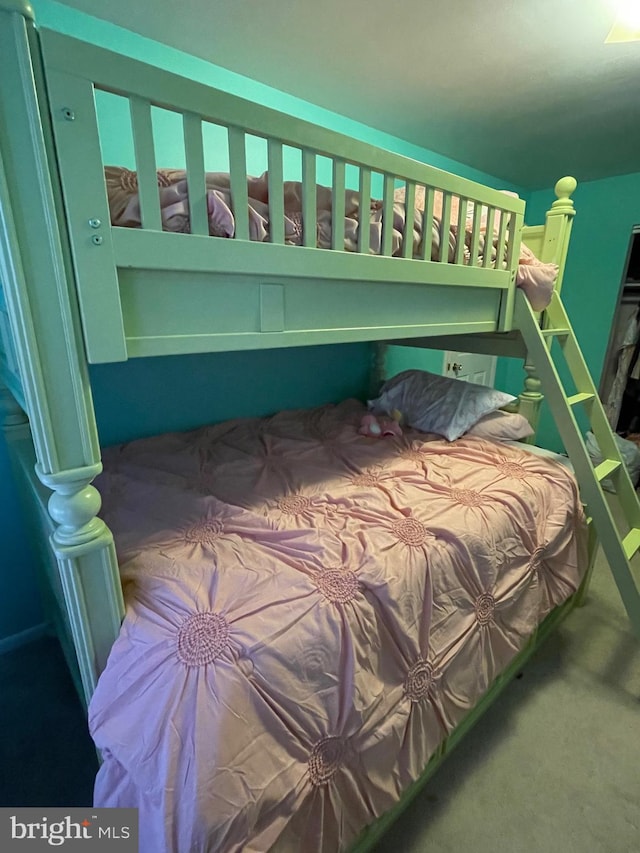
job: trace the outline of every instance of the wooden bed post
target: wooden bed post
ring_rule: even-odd
[[[559,270],[554,289],[559,293],[561,289],[567,253],[575,209],[571,196],[578,184],[574,177],[566,176],[557,181],[554,188],[556,199],[546,214],[544,226],[524,227],[523,238],[529,247],[533,249],[538,258],[545,262],[558,264]],[[541,407],[544,396],[541,392],[541,382],[537,375],[536,368],[528,354],[524,362],[524,370],[526,374],[523,390],[519,395],[519,412],[527,418],[535,432],[533,436],[528,439],[526,443],[534,443],[539,420]]]
[[[547,212],[544,230],[544,238],[537,254],[541,261],[556,263],[560,266],[555,288],[556,292],[560,294],[575,209],[571,196],[577,186],[577,182],[574,177],[566,176],[557,181],[554,188],[556,199]]]
[[[526,443],[534,444],[536,436],[540,414],[540,410],[544,396],[541,392],[541,382],[536,373],[536,369],[532,362],[527,358],[524,363],[523,368],[527,375],[524,381],[523,391],[518,396],[518,412],[526,418],[534,431],[534,434],[524,441]]]
[[[386,358],[388,347],[387,343],[378,341],[373,344],[373,349],[370,380],[369,383],[369,396],[373,398],[379,394],[381,386],[386,378]]]
[[[38,43],[31,7],[25,1],[0,0],[0,227],[0,279],[4,293],[20,385],[32,432],[38,478],[53,491],[49,501],[49,513],[56,527],[50,541],[57,558],[69,623],[79,665],[85,702],[89,700],[119,629],[124,609],[112,534],[98,516],[100,496],[91,482],[101,470],[100,451],[79,318],[77,300],[57,174]]]

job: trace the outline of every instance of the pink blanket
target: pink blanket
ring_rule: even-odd
[[[121,167],[105,167],[105,173],[111,221],[115,226],[140,227],[141,217],[136,173]],[[184,170],[161,169],[157,173],[163,230],[189,233],[190,221],[186,175]],[[360,194],[354,190],[345,190],[344,250],[357,252],[359,229],[362,221],[370,223],[370,254],[379,254],[381,250],[383,223],[381,200],[371,199],[367,211],[361,212]],[[207,208],[210,235],[231,238],[236,234],[229,173],[210,172],[205,175]],[[542,264],[523,243],[520,252],[517,283],[525,292],[535,310],[543,310],[549,303],[559,268],[554,264]],[[268,242],[270,233],[268,177],[265,173],[258,177],[247,177],[249,239]],[[436,206],[430,229],[423,224],[424,196],[420,197],[415,210],[413,236],[413,257],[422,257],[423,238],[431,239],[430,259],[438,260],[443,230],[438,202],[442,194],[436,194]],[[302,183],[288,180],[284,185],[284,230],[286,245],[301,245],[303,232],[302,209]],[[332,189],[317,185],[317,208],[316,247],[332,248]],[[392,241],[392,255],[402,254],[405,217],[404,193],[401,189],[395,195]],[[448,244],[446,255],[450,263],[454,260],[458,238],[457,211],[453,210],[450,226],[445,231]],[[465,263],[469,263],[471,247],[471,223],[466,223],[464,252]],[[480,238],[478,263],[482,262],[485,243],[484,233]],[[493,267],[496,262],[495,234],[491,246]],[[502,257],[498,263],[504,268],[506,263]]]
[[[223,853],[227,851],[340,851],[353,842],[363,827],[394,804],[437,748],[522,647],[538,623],[577,588],[586,566],[584,519],[573,476],[561,465],[520,450],[470,436],[451,442],[416,432],[381,440],[358,435],[363,405],[349,400],[342,404],[145,439],[107,450],[99,486],[104,498],[104,517],[115,532],[127,607],[126,618],[90,706],[90,729],[105,758],[96,782],[95,805],[139,807],[142,853]]]

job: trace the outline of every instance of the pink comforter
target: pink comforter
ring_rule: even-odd
[[[111,221],[115,226],[140,227],[141,217],[136,173],[121,167],[105,167],[105,174]],[[186,175],[184,170],[162,169],[157,172],[163,230],[189,233],[190,221]],[[517,283],[525,292],[535,311],[543,310],[549,303],[558,271],[557,265],[540,262],[523,243],[520,250]],[[205,175],[209,235],[230,238],[236,234],[229,173],[209,172]],[[249,239],[262,242],[268,241],[270,232],[268,177],[266,172],[258,177],[247,177]],[[301,245],[303,232],[302,209],[302,183],[288,180],[284,185],[284,230],[286,245]],[[318,185],[316,189],[317,201],[316,245],[320,248],[332,248],[332,189]],[[354,190],[345,190],[344,250],[357,252],[359,226],[363,219],[359,193]],[[381,200],[372,199],[364,215],[370,230],[370,253],[379,254],[381,250],[383,223]],[[393,210],[392,255],[398,255],[402,253],[405,216],[404,194],[398,190]],[[442,196],[438,192],[430,230],[432,260],[439,259],[442,230],[439,204]],[[413,257],[422,257],[422,239],[430,233],[423,227],[424,201],[415,208],[413,236]],[[447,235],[448,247],[446,255],[450,263],[454,260],[458,238],[457,211],[453,210]],[[471,225],[469,221],[464,237],[465,242],[464,253],[465,263],[469,263],[471,246]],[[483,259],[485,236],[481,234],[478,263]],[[493,266],[495,261],[497,239],[495,233],[491,246]]]
[[[90,729],[105,758],[96,782],[95,805],[139,807],[142,853],[181,853],[273,850],[335,853],[353,842],[362,828],[390,807],[418,775],[440,742],[459,722],[523,645],[539,622],[578,587],[585,565],[584,521],[574,480],[565,467],[526,452],[469,436],[452,443],[411,430],[399,438],[371,439],[358,434],[362,405],[351,402],[146,439],[107,450],[99,485],[104,498],[104,516],[115,532],[127,606],[126,618],[90,706]]]

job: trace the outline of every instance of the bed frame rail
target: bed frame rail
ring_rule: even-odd
[[[493,329],[507,330],[512,322],[515,273],[525,203],[484,186],[173,74],[45,29],[41,34],[53,127],[75,266],[86,345],[90,362],[125,360],[129,355],[188,350],[190,344],[183,341],[173,350],[153,347],[161,335],[150,334],[151,344],[140,345],[139,336],[123,312],[122,291],[131,288],[131,269],[192,272],[204,270],[226,276],[264,274],[266,283],[305,279],[446,285],[498,290],[499,302]],[[111,228],[104,176],[102,160],[94,93],[97,88],[128,99],[134,147],[142,223],[141,229]],[[182,124],[191,220],[191,234],[168,234],[162,231],[152,113],[153,106],[179,114]],[[235,240],[210,239],[206,206],[203,125],[208,122],[226,129],[231,192],[236,224]],[[253,243],[248,250],[247,137],[260,137],[267,142],[270,230],[269,243]],[[372,257],[368,228],[360,228],[357,250],[344,257],[344,227],[347,166],[357,169],[360,205],[368,222],[373,177],[382,179],[382,230],[380,254]],[[469,253],[460,239],[453,260],[448,259],[448,227],[436,258],[432,260],[431,227],[414,257],[414,199],[423,187],[425,203],[419,214],[429,223],[439,203],[442,208],[441,222],[449,223],[455,203],[458,207],[457,227],[463,229],[468,215],[472,226]],[[284,217],[285,145],[300,153],[302,181],[302,246],[285,246]],[[330,251],[316,249],[318,161],[320,157],[331,160],[333,207]],[[392,258],[394,210],[394,190],[405,188],[408,212],[404,222],[401,257]],[[244,346],[286,346],[290,341],[259,336],[276,330],[248,324],[237,329],[240,337],[254,330],[258,335],[244,341]],[[395,328],[366,329],[368,339],[415,334],[400,320]],[[477,250],[485,224],[489,233],[495,229],[497,250],[479,260]],[[198,339],[193,350],[240,347],[240,342],[225,338],[222,343]],[[122,283],[120,270],[128,270],[129,281]]]

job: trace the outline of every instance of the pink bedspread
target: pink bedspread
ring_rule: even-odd
[[[140,227],[141,217],[136,173],[121,167],[105,167],[105,173],[111,221],[115,226]],[[185,170],[162,169],[157,172],[163,230],[189,233],[190,218]],[[370,232],[370,253],[379,254],[381,250],[383,223],[381,200],[372,199],[363,216],[358,191],[345,190],[344,250],[356,252],[361,221],[368,221]],[[209,172],[205,175],[209,235],[230,238],[236,234],[229,173]],[[523,243],[520,251],[517,284],[524,290],[535,311],[544,309],[549,303],[558,271],[557,265],[540,262]],[[247,177],[249,239],[264,242],[270,239],[268,175],[264,173],[258,177]],[[303,232],[302,209],[302,183],[288,180],[284,185],[284,230],[286,245],[301,245]],[[423,238],[431,239],[431,260],[439,259],[442,235],[440,202],[442,196],[438,192],[430,229],[423,227],[424,198],[415,208],[413,236],[413,257],[422,257]],[[316,187],[317,203],[316,246],[322,248],[332,248],[332,189],[320,185]],[[396,192],[393,217],[392,255],[402,254],[405,217],[404,195],[402,190]],[[457,212],[454,208],[447,235],[448,244],[447,255],[449,263],[454,261],[458,237]],[[471,248],[471,222],[464,233],[464,251],[465,263],[469,263]],[[478,264],[483,260],[485,238],[483,233],[480,238]],[[495,265],[497,234],[491,242],[492,265]],[[505,268],[505,260],[498,261]]]
[[[584,521],[573,476],[562,466],[521,450],[469,436],[453,442],[411,431],[399,438],[371,439],[357,434],[363,405],[349,400],[343,404],[141,440],[108,450],[99,486],[104,497],[104,516],[115,532],[127,606],[126,619],[90,706],[90,729],[105,758],[97,777],[95,805],[139,807],[142,853],[252,851],[329,852],[344,849],[416,779],[438,744],[460,721],[526,641],[538,622],[577,588],[586,564]]]

